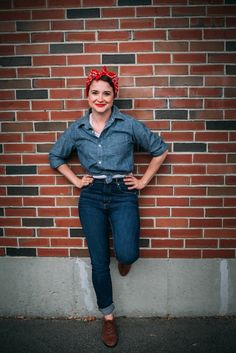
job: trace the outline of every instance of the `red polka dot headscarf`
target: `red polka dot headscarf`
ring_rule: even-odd
[[[111,79],[114,86],[114,97],[118,96],[117,95],[118,89],[118,77],[116,73],[107,71],[107,69],[105,65],[100,72],[98,70],[94,69],[93,69],[90,71],[86,81],[86,94],[88,95],[90,85],[93,80],[97,80],[98,81],[102,76],[106,76],[110,78]]]

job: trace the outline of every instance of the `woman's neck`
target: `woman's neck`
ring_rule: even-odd
[[[99,113],[92,110],[92,118],[94,122],[99,122],[97,123],[101,122],[106,123],[109,119],[111,115],[111,110],[104,113]]]

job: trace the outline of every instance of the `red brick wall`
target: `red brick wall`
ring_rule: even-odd
[[[170,153],[160,172],[140,195],[141,225],[141,253],[142,257],[167,258],[234,258],[236,243],[236,179],[235,175],[236,149],[236,118],[235,83],[236,65],[235,24],[236,6],[233,1],[215,0],[96,0],[2,0],[0,16],[0,72],[2,79],[0,84],[1,126],[1,215],[0,256],[87,256],[87,250],[77,213],[77,203],[79,192],[60,175],[49,168],[48,155],[49,148],[69,123],[83,114],[87,106],[84,88],[86,75],[90,68],[105,66],[118,72],[121,86],[117,103],[121,110],[143,121],[154,131],[159,131],[169,145]],[[150,158],[144,153],[136,153],[136,173],[142,175]],[[71,159],[73,169],[79,173],[81,169],[76,159]]]

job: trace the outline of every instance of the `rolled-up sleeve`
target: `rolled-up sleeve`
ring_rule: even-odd
[[[142,148],[148,152],[154,157],[162,155],[168,148],[167,144],[164,141],[159,135],[153,132],[141,122],[136,120],[134,120],[133,128],[133,132],[136,140],[136,143],[142,147]]]
[[[52,148],[49,153],[49,162],[51,167],[55,169],[59,167],[60,165],[65,164],[72,152],[75,148],[75,144],[73,139],[71,135],[71,127],[70,127],[63,133],[57,141]]]

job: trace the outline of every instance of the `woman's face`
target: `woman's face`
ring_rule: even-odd
[[[90,86],[88,96],[88,102],[91,109],[96,112],[101,114],[106,112],[110,110],[113,104],[114,96],[113,89],[108,82],[106,82],[101,80],[95,81],[97,80],[93,80]]]

